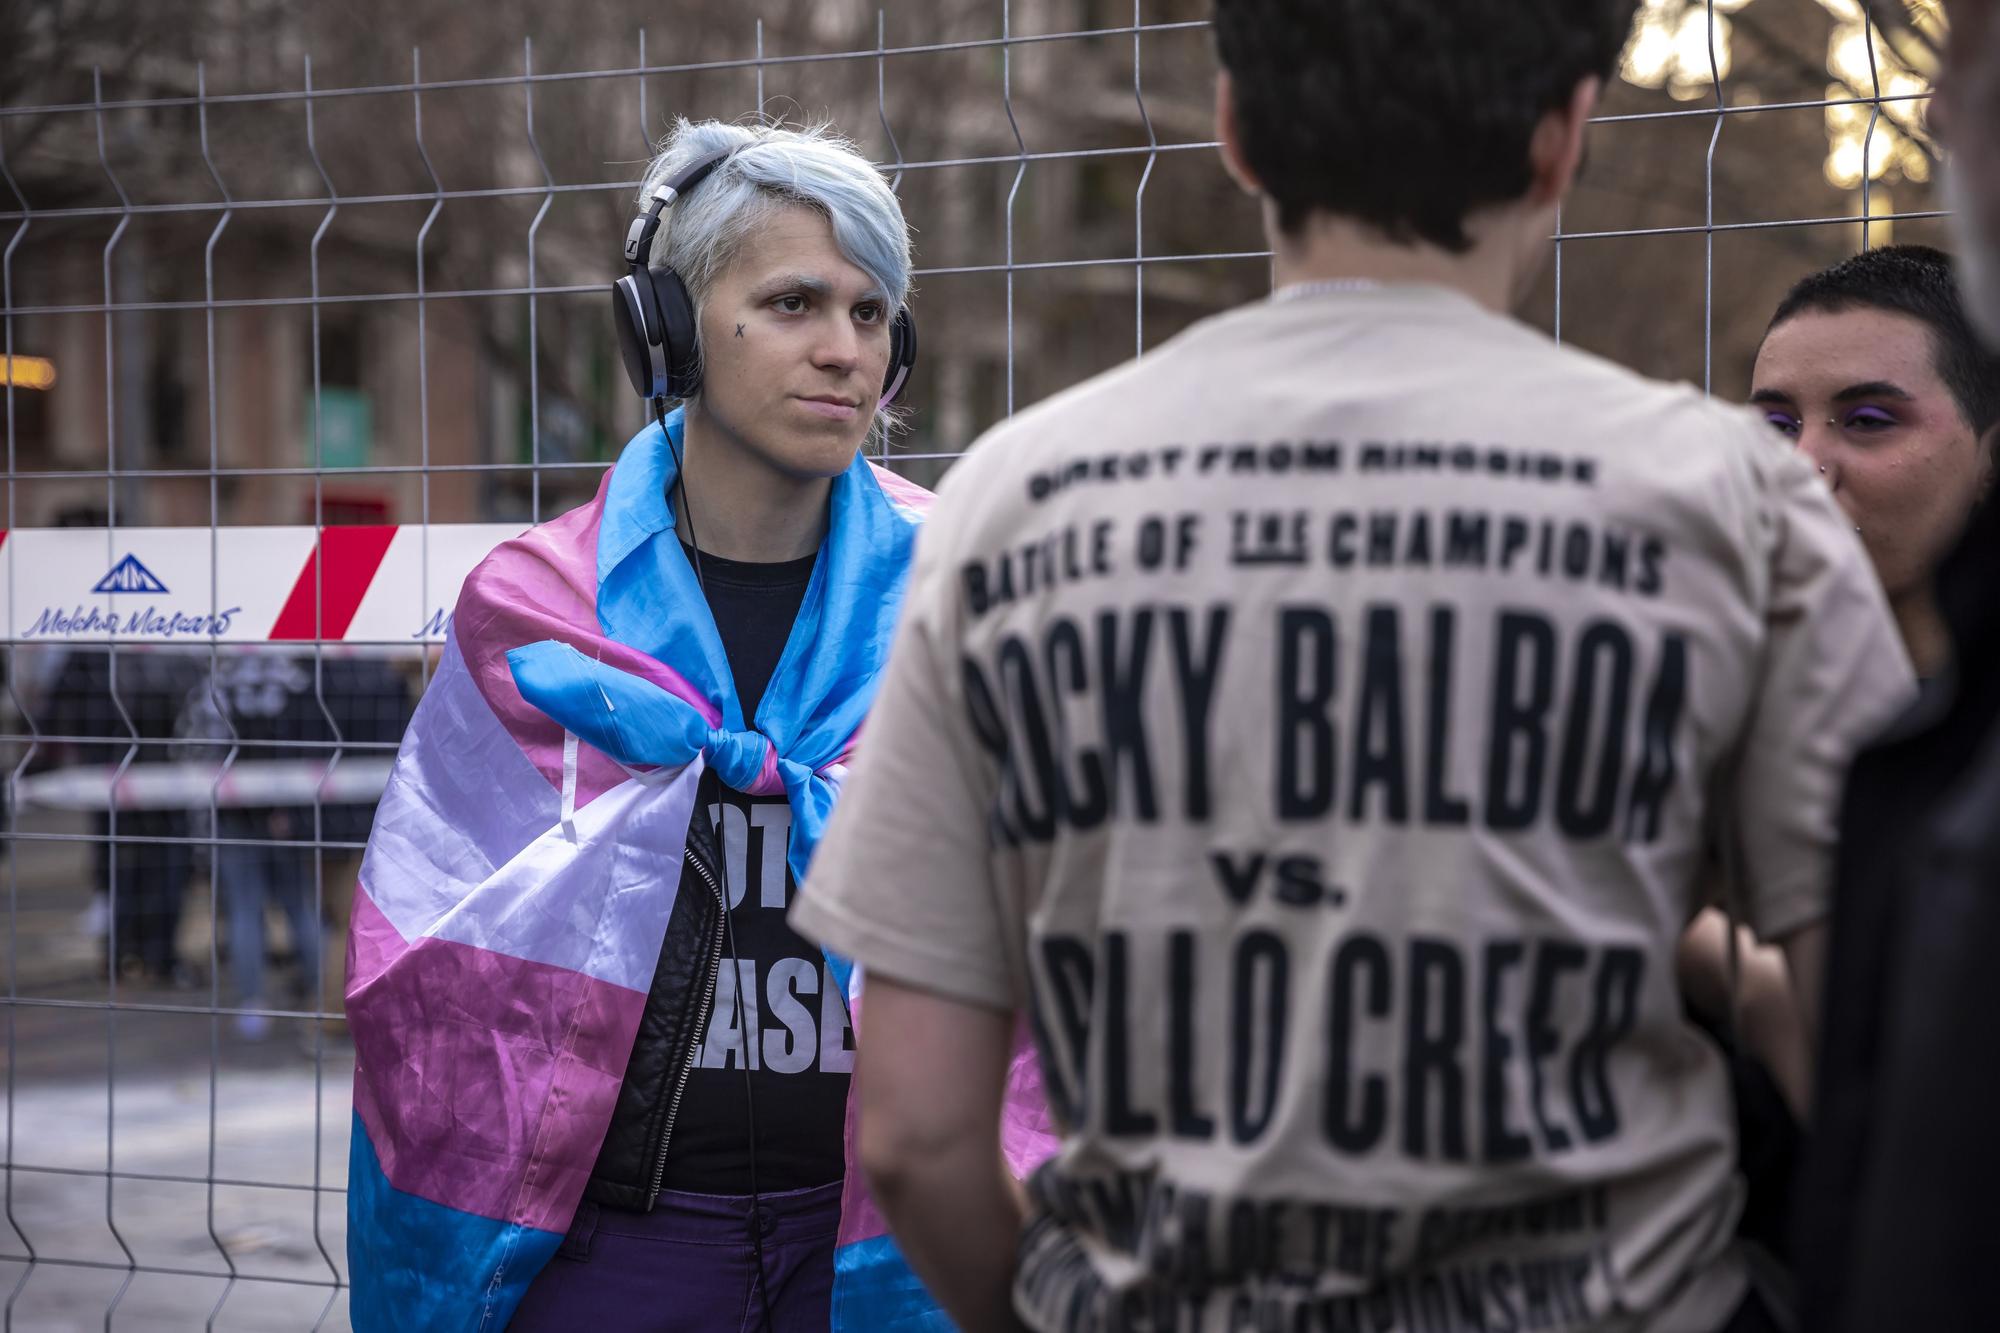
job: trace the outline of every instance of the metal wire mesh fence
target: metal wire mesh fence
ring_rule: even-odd
[[[696,4],[667,51],[638,24],[516,29],[438,5],[421,44],[396,52],[253,5],[192,3],[182,30],[108,72],[30,16],[12,49],[47,65],[0,109],[0,271],[5,409],[4,653],[6,1121],[0,1279],[7,1328],[345,1327],[344,1191],[352,1062],[339,1002],[346,907],[376,794],[445,631],[459,578],[495,541],[583,500],[642,414],[619,390],[602,297],[644,159],[673,116],[828,115],[889,171],[918,230],[924,353],[906,426],[879,446],[882,463],[929,483],[991,422],[1270,286],[1256,208],[1229,186],[1214,157],[1206,7],[1195,0],[974,0],[896,10],[773,2],[762,19]],[[1756,335],[1785,283],[1861,244],[1937,234],[1917,113],[1927,93],[1852,0],[1644,0],[1641,30],[1594,134],[1592,164],[1558,227],[1555,264],[1522,310],[1557,335],[1650,371],[1738,393]],[[403,30],[386,3],[368,31]]]

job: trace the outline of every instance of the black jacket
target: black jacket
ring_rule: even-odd
[[[1956,649],[1952,677],[1933,686],[1903,723],[1856,761],[1845,794],[1813,1129],[1801,1171],[1795,1231],[1805,1329],[1813,1333],[1907,1329],[1938,1333],[2000,1327],[2000,1232],[1992,1224],[2000,1183],[2000,811],[2000,504],[1987,504],[1939,576],[1939,598]]]
[[[587,1200],[629,1211],[651,1212],[659,1193],[681,1094],[704,1033],[715,992],[725,918],[717,865],[721,854],[713,824],[701,814],[717,799],[718,781],[711,770],[702,776],[681,867],[681,880],[612,1120],[585,1191]]]

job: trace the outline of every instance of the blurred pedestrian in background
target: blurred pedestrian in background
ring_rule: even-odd
[[[269,1034],[271,1019],[257,1010],[295,1007],[317,1012],[328,1006],[321,982],[325,954],[322,929],[329,902],[325,844],[365,842],[373,813],[373,804],[337,803],[265,805],[231,803],[217,808],[214,850],[214,880],[227,929],[229,964],[238,1034],[255,1041]],[[328,764],[338,756],[381,755],[381,749],[343,749],[355,745],[392,745],[399,741],[413,707],[405,678],[382,658],[338,652],[316,658],[292,649],[232,648],[217,655],[212,677],[188,694],[187,733],[223,743],[206,751],[211,758],[233,753],[233,762]],[[282,994],[276,992],[267,974],[270,908],[277,907],[286,924],[297,971]],[[344,864],[350,853],[335,850],[331,858]]]

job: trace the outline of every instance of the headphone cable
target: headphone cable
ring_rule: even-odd
[[[728,852],[720,818],[717,824],[724,933],[730,959],[736,973],[732,987],[737,1029],[743,1038],[743,1068],[748,1129],[748,1163],[750,1206],[747,1223],[755,1269],[755,1280],[763,1321],[764,1333],[771,1333],[774,1328],[766,1279],[761,1226],[761,1198],[758,1182],[757,1138],[753,1082],[749,1065],[754,1038],[748,1028],[743,993],[741,959],[735,942],[729,893]],[[707,593],[691,504],[686,493],[684,456],[666,426],[664,399],[652,399],[656,420],[666,439],[675,462],[675,485],[687,526],[688,546],[693,552],[695,573],[705,601]]]

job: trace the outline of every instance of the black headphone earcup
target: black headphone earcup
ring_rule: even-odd
[[[698,391],[700,380],[698,329],[692,299],[681,277],[670,267],[650,271],[666,375],[666,396],[684,399]]]
[[[892,324],[890,355],[882,393],[878,405],[886,405],[894,400],[905,386],[910,372],[915,366],[917,354],[917,340],[913,316],[906,305],[897,315]]]
[[[657,337],[658,319],[652,308],[650,282],[642,269],[611,284],[612,315],[622,362],[635,392],[648,399],[665,394],[665,361],[660,357]]]

